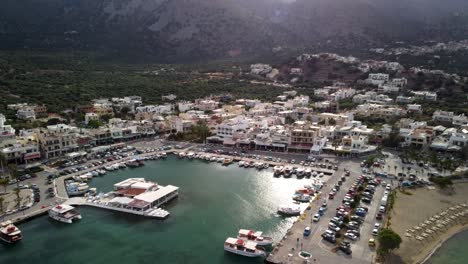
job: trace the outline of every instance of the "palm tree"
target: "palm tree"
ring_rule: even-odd
[[[19,188],[15,188],[14,190],[16,197],[15,202],[16,200],[16,206],[19,210],[19,208],[21,204],[22,197],[20,195],[20,190]]]
[[[5,162],[6,164],[6,159],[4,154],[1,151],[0,153],[0,168],[2,172],[2,178],[4,178],[5,174],[4,167]]]
[[[19,180],[18,180],[20,176],[18,172],[16,164],[9,164],[8,167],[10,175],[10,178],[14,179],[15,181],[16,179],[17,187],[19,187]]]
[[[394,166],[395,174],[397,174],[397,172],[398,166],[396,165]]]

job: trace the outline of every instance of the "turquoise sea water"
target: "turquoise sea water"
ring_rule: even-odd
[[[273,178],[271,169],[261,171],[239,168],[236,163],[226,167],[218,163],[207,163],[200,161],[177,160],[174,156],[164,161],[148,161],[144,167],[107,173],[104,177],[95,178],[89,183],[100,191],[111,191],[114,183],[130,177],[143,177],[163,185],[173,184],[180,187],[180,196],[165,208],[172,214],[164,221],[119,213],[96,208],[80,207],[83,219],[71,225],[56,222],[45,216],[20,225],[25,239],[16,245],[0,245],[0,263],[46,263],[50,264],[99,263],[175,263],[262,263],[262,259],[251,259],[223,252],[223,243],[227,236],[235,236],[240,228],[261,230],[279,241],[292,224],[293,219],[280,217],[275,213],[278,205],[290,202],[293,191],[311,181],[306,179],[300,180],[295,179]]]
[[[464,264],[468,263],[468,231],[464,231],[455,235],[444,243],[431,257],[425,264]]]

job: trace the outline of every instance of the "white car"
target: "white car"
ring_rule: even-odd
[[[391,186],[389,185],[387,185],[385,189],[388,191],[392,190],[391,189]]]
[[[373,229],[372,231],[372,235],[375,236],[379,235],[378,234],[378,231],[380,230],[377,229]]]
[[[315,214],[312,219],[314,223],[315,222],[318,222],[320,219],[320,215],[319,214]]]
[[[379,228],[380,230],[380,223],[375,223],[374,226],[374,228],[378,230]]]
[[[357,236],[355,234],[351,233],[347,232],[349,233],[345,233],[344,236],[345,237],[350,239],[354,241],[357,240]]]
[[[379,211],[380,213],[384,213],[385,211],[385,207],[384,206],[380,206]]]
[[[332,230],[336,232],[339,232],[341,229],[339,227],[332,223],[331,224],[330,222],[328,227]]]

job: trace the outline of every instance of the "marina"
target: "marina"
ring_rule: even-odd
[[[222,163],[207,164],[201,161],[180,160],[175,157],[170,157],[165,161],[159,160],[146,162],[145,166],[135,169],[130,168],[108,172],[104,177],[94,177],[88,183],[90,187],[105,193],[114,191],[115,184],[131,178],[137,177],[166,186],[174,184],[183,190],[176,201],[167,204],[164,208],[172,214],[161,223],[147,218],[111,210],[103,210],[97,206],[77,206],[84,219],[64,229],[44,216],[19,226],[28,237],[15,247],[8,250],[0,249],[0,262],[14,259],[25,262],[39,258],[38,252],[41,252],[41,258],[46,257],[49,263],[61,263],[65,261],[72,263],[81,263],[87,259],[106,262],[121,261],[131,262],[144,252],[158,258],[161,263],[186,263],[189,258],[191,263],[261,263],[261,258],[248,258],[229,253],[223,253],[222,245],[228,236],[236,237],[240,228],[248,226],[254,230],[260,230],[272,237],[273,241],[280,241],[297,217],[281,217],[276,212],[280,204],[290,202],[291,196],[296,190],[311,182],[311,179],[286,179],[273,177],[272,168],[260,170],[252,169],[246,170],[237,166],[223,166]],[[119,237],[128,237],[133,243],[125,243],[125,247],[133,248],[128,256],[111,252],[102,257],[100,252],[109,250],[110,245],[104,238],[112,234],[119,234]],[[43,247],[38,243],[34,243],[34,239],[55,240],[72,236],[77,238],[73,241],[64,240],[58,248]],[[191,232],[191,243],[181,244],[179,238],[184,237],[187,232]],[[174,254],[186,257],[174,259]],[[306,204],[299,206],[305,211]],[[71,201],[81,198],[75,196]],[[75,243],[81,246],[77,250]],[[93,241],[89,246],[87,241]]]

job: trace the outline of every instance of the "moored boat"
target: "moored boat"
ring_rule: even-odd
[[[288,178],[289,176],[290,178],[293,172],[293,168],[290,166],[286,166],[284,170],[284,177]]]
[[[233,159],[227,158],[226,157],[223,161],[223,165],[226,166],[230,165],[233,161]]]
[[[74,220],[78,219],[82,219],[82,218],[81,214],[77,211],[76,211],[74,207],[69,205],[62,204],[60,205],[55,206],[48,211],[49,217],[50,217],[55,220],[65,223],[67,223],[71,224]]]
[[[283,174],[284,168],[283,166],[278,165],[273,168],[274,172],[275,177],[276,176],[281,176],[279,175]]]
[[[300,202],[310,202],[310,201],[312,197],[310,195],[301,193],[302,194],[297,194],[293,196],[293,200]]]
[[[241,167],[243,167],[245,163],[245,162],[241,160],[241,161],[238,162],[238,166]]]
[[[12,244],[18,242],[22,239],[22,234],[20,230],[10,221],[5,221],[0,224],[0,239],[7,243]]]
[[[181,152],[178,154],[179,158],[185,158],[186,157],[186,153],[185,152]]]
[[[278,209],[278,213],[284,215],[288,216],[292,216],[299,215],[301,212],[300,206],[296,205],[297,204],[294,204],[290,205],[280,206]]]
[[[244,256],[251,257],[266,257],[266,253],[264,250],[260,249],[257,248],[257,243],[250,241],[245,242],[245,240],[228,237],[230,238],[227,238],[224,244],[224,250],[232,253]]]
[[[257,231],[244,229],[240,229],[238,233],[237,239],[241,239],[247,241],[251,241],[256,243],[261,246],[270,245],[273,243],[273,237],[263,236],[263,234],[261,231]]]

